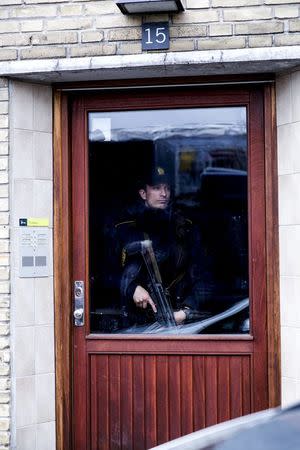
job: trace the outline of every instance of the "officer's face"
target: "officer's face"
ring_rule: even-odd
[[[170,188],[168,184],[162,183],[164,184],[150,185],[146,185],[146,188],[139,191],[140,196],[144,200],[147,207],[155,208],[164,209],[168,206],[170,199]]]

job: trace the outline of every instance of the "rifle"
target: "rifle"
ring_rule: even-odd
[[[148,289],[149,293],[157,308],[157,312],[155,316],[159,324],[168,328],[177,326],[169,299],[164,290],[159,269],[152,245],[152,241],[148,240],[144,240],[142,241],[136,241],[131,243],[126,246],[126,251],[128,255],[132,255],[138,253],[142,255],[147,271],[149,278]]]

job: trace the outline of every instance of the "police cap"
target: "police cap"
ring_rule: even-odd
[[[154,186],[160,184],[166,184],[171,185],[171,178],[165,167],[164,167],[160,165],[156,165],[149,170],[143,175],[140,177],[139,182],[140,186],[146,186],[144,185]]]

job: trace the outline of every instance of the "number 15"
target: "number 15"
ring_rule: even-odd
[[[164,31],[166,29],[163,27],[160,27],[156,28],[155,42],[161,44],[165,42],[166,40],[166,35]],[[147,39],[146,44],[153,44],[153,42],[151,39],[151,30],[150,28],[146,28],[145,30],[147,34]]]

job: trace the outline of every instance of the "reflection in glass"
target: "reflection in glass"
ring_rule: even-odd
[[[164,334],[249,333],[247,189],[247,148],[246,109],[242,107],[89,113],[89,226],[91,331],[101,333],[153,333]]]

